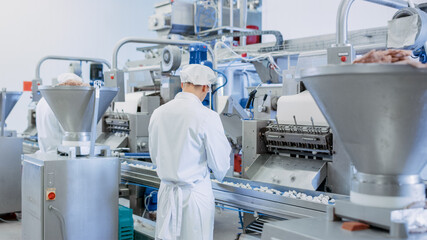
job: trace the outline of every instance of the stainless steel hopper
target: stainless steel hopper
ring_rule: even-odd
[[[4,119],[7,119],[8,116],[15,105],[21,96],[22,94],[22,92],[12,91],[6,91],[6,97],[5,108],[3,111],[3,92],[0,91],[0,119],[2,119],[2,114],[4,110],[5,115]]]
[[[333,65],[306,69],[301,72],[301,79],[311,93],[351,159],[357,171],[352,180],[351,201],[357,204],[384,207],[402,207],[414,201],[425,199],[425,187],[418,174],[426,164],[427,156],[427,69],[417,69],[407,65],[365,64],[357,65]]]
[[[6,91],[6,89],[2,89],[4,90],[0,92],[0,121],[1,127],[0,125],[1,131],[0,136],[4,136],[5,126],[5,121],[13,108],[19,99],[22,94],[22,92],[16,92]]]
[[[92,123],[94,106],[94,87],[68,86],[40,86],[39,88],[41,93],[49,105],[66,133],[63,139],[63,144],[67,145],[74,142],[82,143],[90,141],[91,123]],[[102,87],[100,90],[100,96],[98,114],[98,121],[99,121],[118,92],[117,88],[112,88]]]

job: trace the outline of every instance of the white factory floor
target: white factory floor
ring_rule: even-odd
[[[239,220],[237,212],[231,211],[220,211],[217,209],[215,218],[214,235],[214,240],[232,240],[236,239],[237,235],[242,230],[238,229],[239,225]],[[0,240],[21,240],[21,222],[10,220],[6,223],[0,221]],[[5,215],[1,217],[6,218]]]

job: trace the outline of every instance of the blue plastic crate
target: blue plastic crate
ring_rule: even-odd
[[[134,224],[132,214],[133,214],[133,210],[129,208],[119,205],[119,233],[118,240],[134,240]]]

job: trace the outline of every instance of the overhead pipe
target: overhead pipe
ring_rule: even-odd
[[[198,41],[177,40],[165,39],[156,39],[144,38],[132,37],[128,37],[122,39],[118,42],[116,44],[113,51],[112,62],[112,70],[118,70],[118,52],[120,51],[121,47],[129,43],[134,43],[155,44],[174,45],[183,46],[187,46],[194,43],[201,43],[205,44],[205,43]],[[213,64],[214,62],[215,57],[212,50],[209,45],[208,47],[208,51],[212,59]],[[216,67],[216,65],[214,65],[214,70]]]
[[[343,46],[347,44],[348,36],[348,14],[352,4],[356,0],[342,0],[339,5],[338,10],[336,21],[336,40],[337,46]],[[370,2],[381,5],[394,8],[399,9],[405,8],[413,4],[407,2],[403,0],[364,0]]]
[[[110,64],[107,60],[99,58],[78,57],[68,56],[52,55],[48,55],[40,59],[37,64],[35,72],[35,78],[39,80],[41,80],[40,73],[41,66],[45,61],[50,60],[57,60],[76,61],[95,62],[102,63],[106,65],[107,67],[111,69],[111,65]]]

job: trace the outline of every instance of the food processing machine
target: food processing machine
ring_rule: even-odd
[[[252,213],[243,215],[244,231],[264,239],[282,239],[286,236],[291,239],[318,238],[390,238],[394,236],[404,237],[406,230],[401,222],[392,227],[390,209],[374,207],[361,207],[353,203],[347,195],[354,196],[352,175],[362,178],[361,190],[375,192],[366,182],[348,149],[348,144],[354,144],[342,138],[343,132],[353,129],[351,136],[360,137],[363,131],[357,132],[353,126],[338,128],[323,107],[321,98],[313,92],[305,79],[318,77],[309,75],[300,69],[323,66],[329,63],[350,63],[354,56],[366,53],[372,49],[387,49],[388,27],[356,30],[347,34],[352,46],[346,42],[330,48],[338,39],[335,34],[284,40],[280,36],[275,43],[233,46],[230,33],[215,30],[214,36],[198,36],[199,41],[217,41],[213,49],[213,66],[227,76],[228,82],[214,97],[214,109],[220,113],[226,132],[231,133],[231,143],[237,146],[236,152],[242,153],[242,178],[227,177],[222,183],[212,182],[217,205],[246,210]],[[154,187],[160,186],[153,164],[134,160],[130,157],[122,157],[122,182],[129,183],[131,206],[137,209],[134,213],[143,214],[143,194],[133,184]],[[146,71],[145,76],[154,81],[161,79],[154,73],[161,71],[161,55],[151,49],[161,49],[167,44],[183,46],[182,62],[188,61],[185,48],[193,38],[188,32],[183,34],[185,41],[158,39],[124,39],[117,44],[113,56],[113,65],[120,47],[128,42],[160,44],[143,49],[154,54],[148,59],[136,62],[131,69]],[[373,228],[358,233],[342,232],[340,218],[357,220],[372,223]],[[125,88],[122,72],[114,65],[112,72],[105,74],[107,83]],[[402,8],[409,5],[404,1],[370,1]],[[345,115],[346,124],[350,124],[364,114],[360,112]],[[396,181],[419,182],[412,187],[425,188],[417,178],[413,176],[407,179],[398,177]],[[248,72],[255,72],[259,75],[257,81],[247,80],[248,84],[243,84]],[[343,1],[340,8],[343,15],[353,1]],[[176,25],[157,30],[161,34],[177,30]],[[343,109],[345,101],[336,101],[337,109]],[[372,131],[366,134],[375,140],[382,135],[371,136],[378,131]],[[315,226],[311,235],[307,235],[307,226]],[[338,17],[339,27],[347,27],[341,23],[342,18]],[[364,92],[359,88],[353,87],[355,93]],[[358,125],[361,130],[368,123]],[[423,36],[421,29],[416,38]],[[391,121],[383,121],[385,127]],[[247,104],[252,92],[253,99]],[[232,131],[234,126],[240,131]],[[415,238],[410,233],[406,237]],[[225,83],[223,78],[218,85]],[[360,148],[359,155],[365,150]],[[405,191],[396,189],[396,193]],[[326,234],[332,228],[331,235]],[[326,106],[334,104],[327,102]]]
[[[76,74],[76,75],[81,76],[81,62],[90,62],[90,77],[89,75],[90,84],[93,85],[93,81],[98,80],[102,80],[103,76],[103,64],[109,68],[110,68],[110,63],[104,59],[96,58],[80,57],[70,56],[52,55],[48,55],[41,58],[38,62],[35,69],[35,75],[34,79],[30,82],[31,90],[32,95],[31,96],[32,101],[29,106],[27,118],[27,127],[22,134],[24,139],[23,148],[23,152],[26,154],[34,153],[39,150],[37,135],[36,116],[36,107],[38,102],[42,96],[37,86],[43,85],[43,81],[41,77],[41,69],[44,63],[51,60],[60,61],[75,61],[70,63],[69,67],[69,71]],[[57,83],[57,79],[52,79],[52,84]]]
[[[0,112],[1,122],[0,145],[0,151],[3,155],[0,159],[0,193],[0,214],[16,212],[21,210],[21,205],[20,201],[21,197],[21,160],[23,138],[17,137],[16,131],[5,130],[5,121],[13,108],[21,96],[22,92],[14,92],[3,89],[0,93]]]
[[[339,140],[354,166],[351,176],[350,200],[337,200],[334,206],[328,206],[327,217],[276,222],[265,224],[262,239],[290,238],[295,239],[419,239],[427,237],[426,228],[425,192],[426,187],[419,174],[425,165],[425,119],[427,83],[424,78],[427,70],[415,68],[409,65],[371,64],[349,65],[354,57],[353,46],[347,43],[347,15],[353,1],[343,0],[339,8],[337,20],[337,44],[328,49],[328,62],[336,65],[332,65],[309,68],[301,71],[301,81],[311,93],[335,134],[335,138]],[[418,9],[406,9],[407,3],[396,1],[374,1],[380,4],[397,8],[405,8],[395,14],[395,18],[406,16],[412,16],[419,21],[415,31],[417,38],[407,46],[398,46],[414,50],[420,47],[419,42],[426,42],[424,24],[425,14]],[[357,221],[370,225],[370,229],[361,231],[349,232],[343,229],[342,224],[348,221]],[[389,38],[395,33],[389,22]],[[303,226],[311,226],[309,231]]]
[[[108,145],[112,150],[136,153],[141,152],[148,152],[148,125],[152,114],[155,109],[160,106],[161,97],[156,94],[148,95],[144,95],[144,92],[137,92],[135,93],[127,94],[127,101],[120,103],[119,102],[115,103],[115,111],[107,112],[102,118],[102,133],[98,136],[97,143],[104,145]]]
[[[350,200],[337,200],[334,206],[329,209],[328,222],[326,218],[316,219],[304,219],[265,225],[265,234],[262,239],[269,239],[279,236],[302,239],[321,239],[340,238],[353,239],[383,237],[388,238],[404,238],[417,239],[427,234],[412,233],[423,227],[422,223],[411,221],[413,209],[402,210],[417,202],[423,207],[425,203],[425,185],[418,175],[426,163],[425,152],[424,122],[426,115],[426,96],[427,83],[424,77],[427,71],[404,65],[386,65],[371,64],[363,65],[329,66],[308,69],[302,72],[302,80],[310,91],[333,129],[337,132],[336,137],[340,139],[355,166],[356,172],[352,177]],[[350,234],[341,229],[341,219],[350,219],[365,222],[373,226],[390,231],[363,231]],[[297,226],[311,225],[311,229],[309,233],[304,229]],[[419,210],[419,216],[423,216],[423,210]]]
[[[58,149],[58,154],[44,154],[40,153],[23,155],[22,197],[22,234],[23,239],[112,239],[118,239],[118,198],[119,174],[119,159],[111,156],[108,146],[95,145],[96,133],[96,125],[116,95],[118,90],[114,88],[100,87],[66,86],[39,86],[39,90],[49,105],[65,131],[61,145]]]

